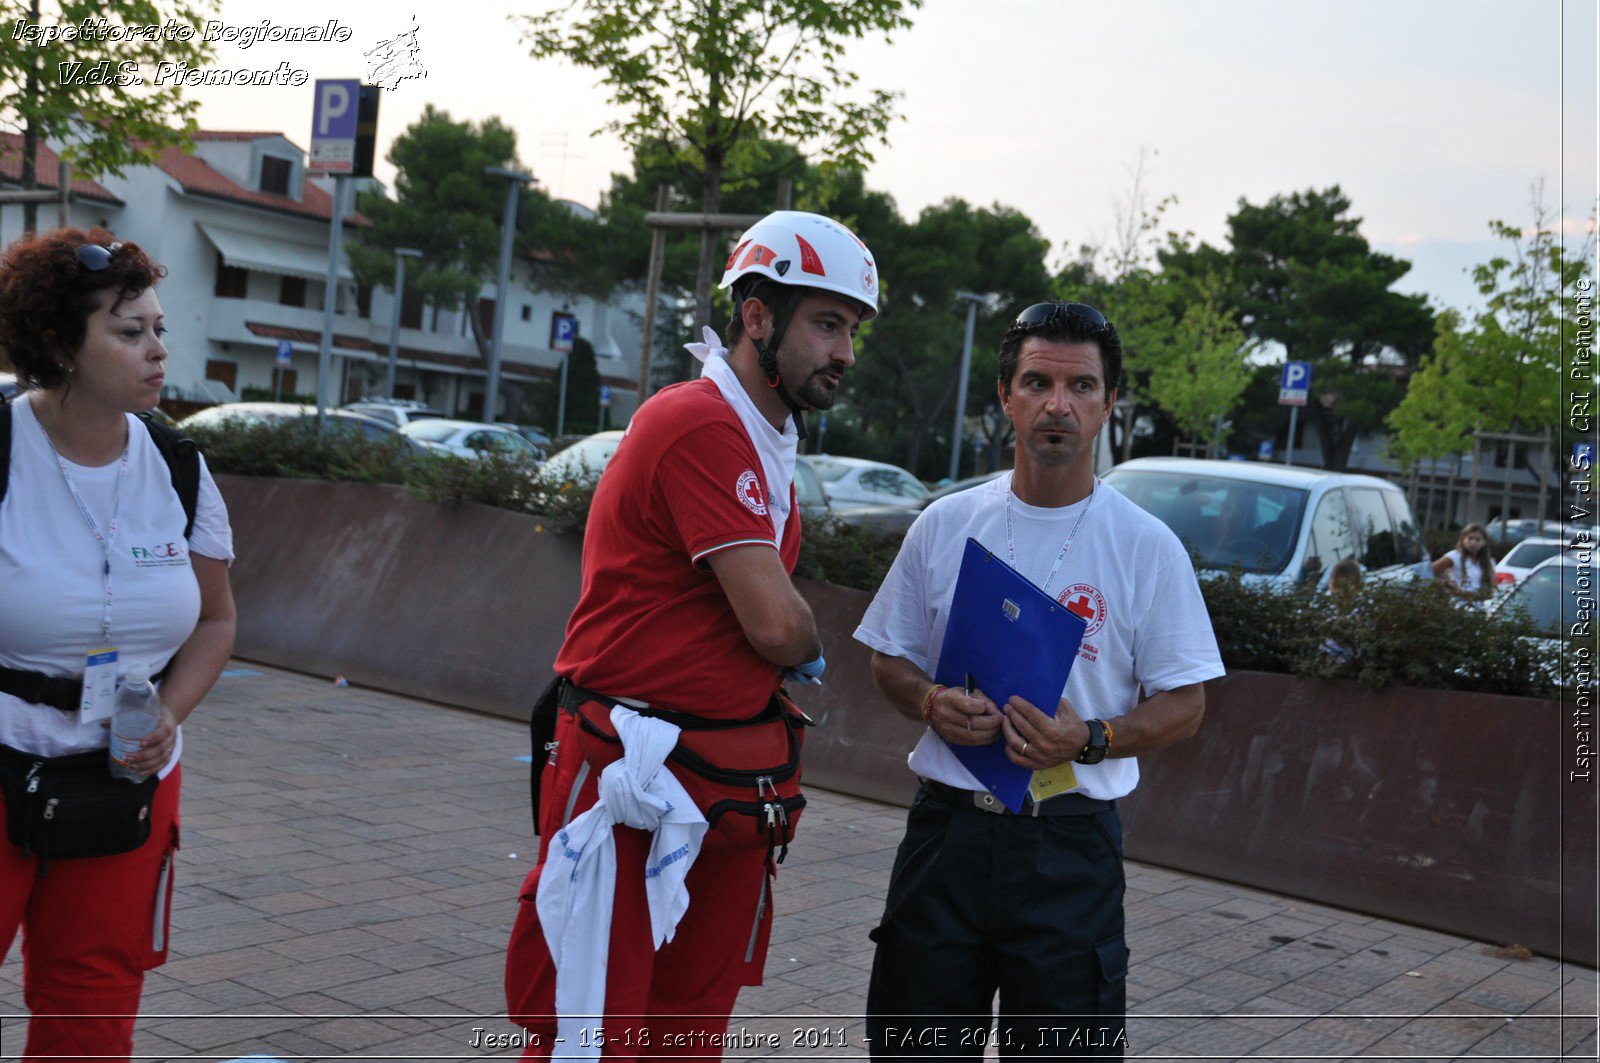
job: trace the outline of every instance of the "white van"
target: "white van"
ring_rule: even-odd
[[[1139,458],[1119,465],[1104,475],[1104,481],[1171,527],[1190,552],[1198,568],[1237,569],[1249,581],[1316,585],[1341,558],[1354,557],[1368,573],[1387,578],[1427,575],[1426,548],[1403,491],[1381,478],[1295,466],[1179,458]]]

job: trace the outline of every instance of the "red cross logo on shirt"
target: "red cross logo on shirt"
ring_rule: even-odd
[[[1070,612],[1084,620],[1086,624],[1085,638],[1091,636],[1103,627],[1106,619],[1106,602],[1100,591],[1093,586],[1085,583],[1076,583],[1064,589],[1058,599]]]

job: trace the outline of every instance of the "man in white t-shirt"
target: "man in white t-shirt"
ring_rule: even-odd
[[[1197,730],[1205,707],[1201,683],[1224,672],[1188,554],[1170,529],[1094,477],[1094,439],[1112,411],[1121,369],[1121,341],[1099,310],[1079,303],[1040,303],[1024,311],[1005,335],[999,350],[999,398],[1018,435],[1014,473],[931,505],[911,528],[899,555],[854,635],[873,650],[874,682],[896,710],[929,725],[908,764],[923,779],[891,877],[868,997],[868,1031],[874,1056],[979,1056],[993,1042],[1003,1054],[1120,1056],[1126,1043],[1122,847],[1115,802],[1138,783],[1137,757],[1187,737]],[[933,683],[965,542],[971,536],[1086,621],[1083,643],[1054,717],[1016,697],[999,706],[982,690],[947,689]],[[1003,742],[1010,762],[1034,771],[1034,790],[1051,795],[1013,815],[983,789],[947,746]],[[998,991],[1001,1023],[991,1035],[991,1005]]]

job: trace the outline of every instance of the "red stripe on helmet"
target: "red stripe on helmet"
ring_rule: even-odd
[[[738,268],[742,270],[757,266],[765,267],[770,265],[777,257],[776,252],[764,245],[754,244],[749,249],[740,263]]]
[[[795,238],[799,247],[801,267],[803,272],[819,276],[826,276],[826,271],[820,258],[815,249],[796,233]]]
[[[724,267],[724,271],[732,269],[734,263],[743,249],[748,245],[749,241],[747,240],[738,244],[729,255]]]

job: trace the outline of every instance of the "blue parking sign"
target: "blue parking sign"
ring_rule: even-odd
[[[1291,361],[1285,363],[1280,384],[1279,405],[1305,406],[1308,400],[1312,373],[1311,363],[1302,361]]]
[[[286,367],[291,365],[293,349],[292,342],[286,338],[278,341],[276,349],[275,361],[278,366]]]
[[[558,311],[552,313],[550,348],[563,354],[572,352],[574,342],[578,335],[578,322],[573,314]]]

